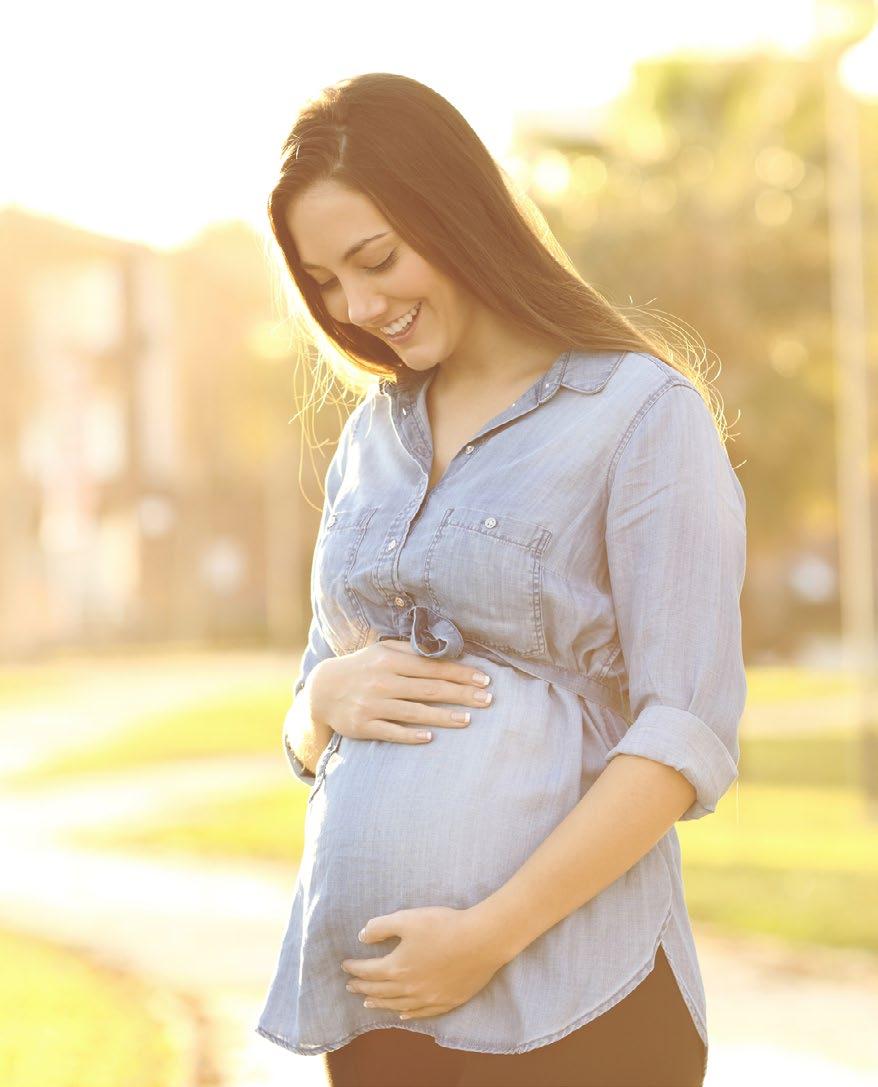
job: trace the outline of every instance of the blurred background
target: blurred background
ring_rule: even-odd
[[[229,15],[212,5],[22,4],[7,13],[2,88],[5,160],[0,176],[0,818],[0,951],[0,1081],[6,1087],[155,1087],[324,1083],[319,1060],[291,1054],[254,1034],[292,902],[307,790],[288,772],[280,733],[310,616],[308,584],[325,468],[351,401],[329,400],[309,431],[298,411],[315,390],[295,356],[265,209],[283,141],[303,100],[339,78],[371,70],[408,74],[447,96],[540,209],[583,276],[614,303],[683,321],[722,363],[716,380],[732,435],[728,453],[748,496],[748,570],[742,601],[749,696],[741,731],[740,778],[710,819],[679,824],[687,898],[703,968],[711,1039],[707,1087],[794,1076],[803,1084],[878,1084],[878,695],[876,691],[875,535],[878,474],[875,277],[878,240],[878,38],[875,5],[867,0],[743,0],[724,8],[679,1],[570,7],[548,0],[526,16],[498,4],[416,11],[395,2],[314,11],[258,0]]]

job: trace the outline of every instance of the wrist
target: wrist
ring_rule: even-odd
[[[504,965],[516,957],[532,941],[527,938],[514,914],[510,914],[505,901],[498,891],[469,908],[469,913],[480,942],[497,961]]]
[[[331,684],[324,684],[327,673],[327,668],[331,667],[336,658],[326,658],[316,664],[309,674],[300,693],[307,705],[309,717],[316,731],[328,738],[334,730],[328,723],[323,700],[325,691],[331,688]]]

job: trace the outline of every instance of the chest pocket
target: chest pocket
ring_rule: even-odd
[[[453,507],[446,510],[431,543],[427,557],[425,581],[434,606],[455,623],[465,637],[482,644],[529,656],[545,656],[546,648],[543,615],[542,582],[543,553],[551,538],[551,532],[538,524],[500,512],[469,507]]]
[[[379,506],[333,510],[315,549],[315,575],[319,606],[327,639],[337,656],[358,650],[366,643],[370,628],[362,600],[353,586],[357,578],[358,563],[366,562],[366,558],[361,554],[363,539],[370,521]]]

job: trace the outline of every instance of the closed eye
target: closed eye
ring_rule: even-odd
[[[398,254],[398,250],[394,250],[383,262],[376,266],[364,269],[373,274],[388,270],[395,264]],[[317,284],[319,291],[322,292],[337,284],[337,280],[334,278],[322,284]]]

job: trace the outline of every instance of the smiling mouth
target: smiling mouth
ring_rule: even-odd
[[[386,330],[386,326],[378,329],[379,334],[383,336],[392,342],[398,342],[408,338],[418,321],[422,307],[422,303],[418,302],[408,313],[414,312],[414,316],[402,331],[394,334]]]

